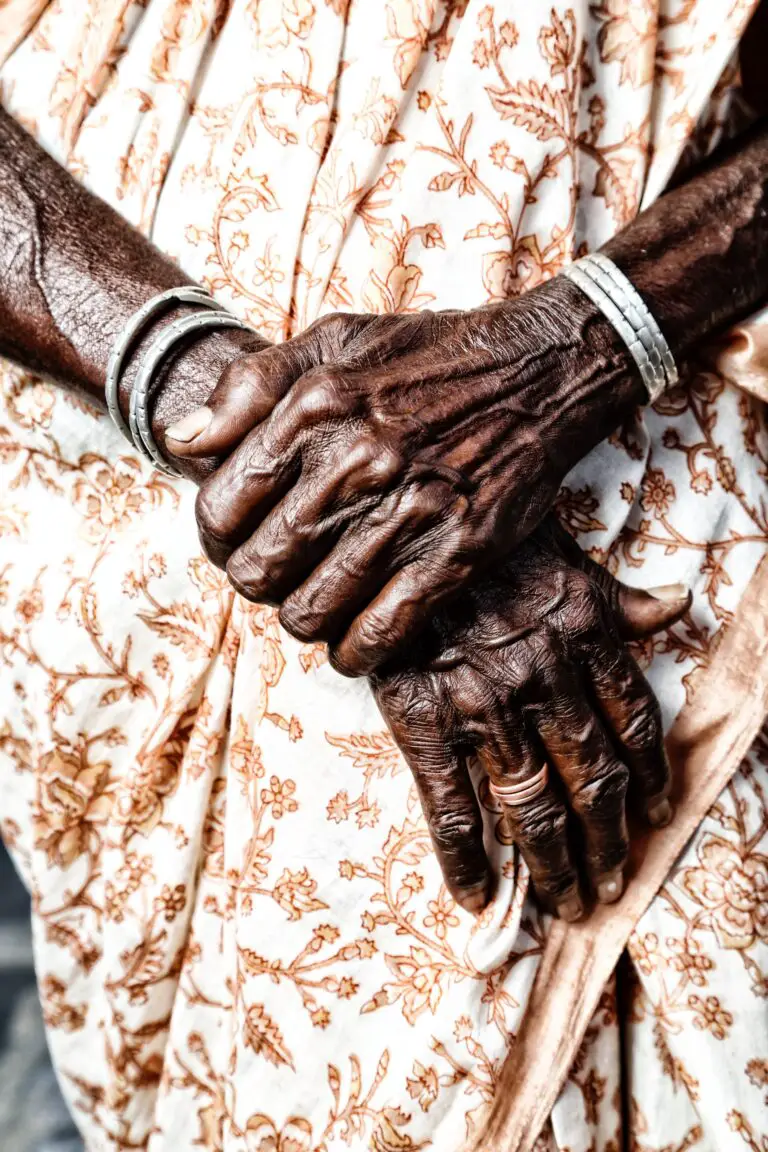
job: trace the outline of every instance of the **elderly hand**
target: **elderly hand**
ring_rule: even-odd
[[[199,492],[198,521],[203,547],[247,599],[281,604],[280,621],[295,637],[330,641],[335,667],[348,674],[367,674],[403,649],[439,606],[527,536],[547,511],[566,472],[642,399],[643,390],[625,347],[595,307],[567,280],[558,278],[514,301],[471,311],[390,316],[332,316],[285,345],[240,360],[219,384],[207,406],[168,431],[166,443],[174,454],[200,457],[235,450]]]
[[[656,698],[621,638],[640,638],[669,626],[689,608],[690,596],[680,584],[650,593],[625,587],[586,557],[551,516],[494,576],[463,594],[427,629],[405,665],[371,677],[379,707],[414,773],[433,840],[450,891],[463,907],[477,913],[487,902],[493,881],[483,842],[483,822],[465,759],[475,753],[496,790],[514,788],[509,803],[502,802],[508,827],[528,866],[539,898],[569,920],[581,917],[589,888],[604,903],[621,896],[628,843],[626,808],[629,796],[656,826],[668,822],[670,778]],[[549,771],[545,786],[517,804],[514,789],[535,779],[546,763]]]

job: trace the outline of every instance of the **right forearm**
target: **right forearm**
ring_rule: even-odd
[[[101,399],[109,350],[124,321],[152,294],[188,281],[177,267],[105,204],[82,187],[0,108],[0,353],[24,366]]]
[[[116,337],[135,310],[160,291],[191,282],[176,265],[102,201],[82,187],[0,108],[0,354],[58,383],[80,391],[103,405],[107,361]],[[243,332],[221,330],[198,341],[182,356],[174,359],[163,378],[162,392],[153,417],[158,431],[205,401],[224,367],[239,353],[254,346],[255,337]],[[128,361],[121,385],[121,407],[125,411],[142,344]],[[192,476],[205,472],[206,468],[193,464],[187,470]],[[174,313],[168,313],[158,323],[165,323]],[[178,314],[191,306],[179,306]]]
[[[660,326],[675,357],[681,360],[706,341],[768,303],[768,121],[762,121],[743,137],[729,144],[720,156],[713,157],[702,172],[664,195],[606,245],[603,252],[618,265],[642,296]]]

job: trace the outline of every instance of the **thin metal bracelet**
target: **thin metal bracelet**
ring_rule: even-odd
[[[563,271],[600,309],[623,339],[637,365],[646,388],[649,403],[654,403],[664,391],[678,383],[678,370],[670,349],[655,319],[635,288],[615,264],[600,252],[579,259]]]
[[[632,300],[620,291],[611,277],[596,263],[589,258],[585,258],[580,264],[581,269],[612,299],[632,328],[646,350],[651,368],[651,383],[650,390],[652,397],[661,394],[667,384],[667,378],[661,355],[654,334],[645,322],[645,318]]]
[[[637,366],[648,396],[649,404],[660,394],[664,386],[650,360],[645,346],[635,330],[611,297],[576,262],[563,270],[562,274],[573,281],[580,289],[600,310],[612,325],[625,344]]]
[[[162,456],[152,434],[148,408],[149,395],[152,384],[162,363],[177,343],[191,335],[217,328],[234,328],[256,333],[252,326],[222,310],[216,312],[196,313],[182,317],[168,325],[156,338],[144,353],[130,399],[129,423],[131,436],[136,446],[155,467],[171,476],[183,475]]]
[[[190,303],[205,308],[221,309],[219,305],[204,288],[194,285],[187,285],[169,289],[149,300],[131,316],[117,337],[108,361],[105,385],[105,397],[108,410],[114,424],[130,443],[132,438],[129,426],[124,419],[119,407],[119,382],[125,357],[152,319],[175,303]]]
[[[613,261],[600,252],[594,252],[584,258],[584,264],[587,271],[608,293],[621,308],[625,315],[638,316],[640,323],[638,331],[647,347],[646,340],[653,345],[654,351],[659,360],[665,376],[667,389],[673,387],[679,382],[678,369],[668,344],[654,316],[632,283]]]

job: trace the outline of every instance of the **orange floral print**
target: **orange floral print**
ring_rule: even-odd
[[[498,885],[494,902],[477,924],[457,908],[443,886],[411,778],[364,685],[337,679],[321,645],[298,645],[281,631],[275,609],[244,604],[198,552],[189,487],[148,470],[90,406],[4,364],[0,368],[0,595],[2,832],[32,890],[40,988],[53,1058],[87,1144],[104,1152],[209,1149],[213,1152],[450,1152],[481,1132],[520,1029],[551,926],[529,897],[528,877],[481,787]],[[601,244],[663,189],[678,164],[711,148],[729,124],[723,111],[739,85],[734,53],[755,0],[555,0],[542,6],[471,0],[176,0],[8,1],[0,6],[0,91],[4,104],[75,174],[272,341],[285,339],[327,311],[474,307],[531,290],[575,255]],[[768,757],[760,737],[637,927],[626,962],[601,998],[537,1151],[758,1147],[764,1131],[765,1039],[754,1024],[765,1003]],[[670,723],[697,691],[768,548],[765,484],[768,450],[763,405],[702,359],[687,383],[613,435],[570,474],[557,502],[562,521],[589,551],[623,577],[650,586],[684,580],[696,594],[688,617],[638,651]],[[717,1071],[728,1048],[728,1093]]]

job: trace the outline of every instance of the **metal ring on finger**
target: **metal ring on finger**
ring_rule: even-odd
[[[548,765],[544,764],[542,768],[533,776],[524,781],[514,784],[500,784],[492,780],[489,781],[489,787],[494,796],[505,805],[509,807],[518,807],[526,804],[535,799],[546,789],[548,782]]]

